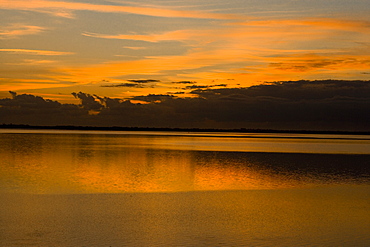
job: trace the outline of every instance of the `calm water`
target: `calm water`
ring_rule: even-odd
[[[370,215],[370,136],[213,133],[120,132],[0,130],[0,200],[0,246],[304,246],[370,246]]]

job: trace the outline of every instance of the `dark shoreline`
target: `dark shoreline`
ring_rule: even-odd
[[[0,129],[30,129],[61,130],[86,130],[109,131],[159,131],[194,132],[226,132],[249,133],[276,133],[299,134],[331,134],[354,135],[370,135],[370,131],[341,131],[333,130],[335,131],[323,130],[287,130],[265,129],[248,129],[244,128],[236,129],[225,129],[191,128],[183,128],[151,127],[120,127],[116,126],[110,127],[86,126],[66,126],[62,125],[54,126],[40,126],[17,124],[0,124]]]

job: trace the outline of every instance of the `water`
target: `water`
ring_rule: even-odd
[[[370,246],[370,213],[370,136],[257,134],[223,133],[129,132],[26,130],[0,130],[0,246],[305,246]]]

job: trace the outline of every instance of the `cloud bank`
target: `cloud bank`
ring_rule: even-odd
[[[191,92],[196,97],[181,98],[175,95],[159,95],[151,94],[144,96],[137,96],[130,99],[116,99],[83,93],[73,93],[74,97],[80,100],[80,105],[68,104],[63,104],[32,95],[11,93],[12,98],[0,99],[0,123],[11,124],[54,125],[114,126],[141,127],[163,127],[204,128],[254,128],[285,129],[332,130],[370,130],[370,81],[318,80],[320,81],[290,81],[267,83],[261,85],[243,88],[197,88]],[[144,103],[131,103],[138,100]]]

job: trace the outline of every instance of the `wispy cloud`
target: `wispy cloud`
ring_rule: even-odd
[[[144,50],[148,48],[144,47],[137,47],[129,46],[125,46],[121,48],[123,48],[133,50]]]
[[[295,20],[277,20],[273,21],[257,20],[248,22],[219,25],[211,29],[177,30],[169,32],[139,35],[135,34],[110,35],[91,33],[83,33],[87,36],[108,39],[123,39],[142,40],[152,42],[159,42],[165,40],[175,40],[183,42],[188,48],[186,53],[168,56],[162,55],[141,57],[141,59],[112,62],[87,66],[64,68],[63,73],[70,75],[72,81],[79,81],[78,77],[85,77],[92,81],[102,78],[114,78],[120,76],[130,77],[131,75],[152,76],[164,76],[166,80],[175,81],[181,80],[188,81],[195,81],[209,85],[211,81],[218,78],[222,80],[214,84],[224,83],[230,78],[248,85],[255,84],[261,81],[282,80],[292,80],[304,78],[339,78],[348,75],[358,75],[367,76],[362,72],[370,69],[369,48],[357,42],[361,41],[365,42],[370,38],[369,34],[370,24],[365,21],[345,21],[336,19],[322,18],[314,19],[310,18]]]
[[[0,39],[7,39],[16,38],[20,36],[37,34],[42,32],[46,29],[45,28],[38,26],[29,25],[19,24],[12,24],[8,26],[0,28]]]
[[[237,26],[256,27],[261,28],[276,27],[280,29],[288,27],[297,29],[306,28],[312,29],[314,27],[317,29],[338,30],[356,32],[360,31],[369,33],[370,29],[370,21],[362,20],[349,20],[329,18],[306,18],[301,20],[293,19],[286,19],[278,20],[274,19],[270,20],[253,20],[242,22],[237,22],[226,24],[232,26]]]
[[[39,50],[21,49],[0,49],[0,52],[6,52],[16,54],[21,54],[36,55],[51,56],[70,55],[75,54],[72,52],[63,52],[57,51]]]
[[[220,82],[224,83],[231,78],[237,81],[233,84],[243,82],[245,86],[255,84],[260,81],[291,80],[319,76],[319,78],[339,78],[345,74],[356,74],[370,69],[370,62],[368,56],[352,55],[340,55],[336,54],[319,55],[303,53],[299,53],[292,55],[287,54],[273,57],[265,56],[264,54],[249,56],[246,52],[245,56],[241,56],[238,50],[233,51],[227,50],[214,50],[212,54],[208,52],[192,52],[182,56],[171,56],[153,57],[146,59],[112,63],[107,63],[90,67],[79,67],[67,68],[61,72],[71,75],[70,79],[75,81],[81,78],[92,80],[96,80],[102,77],[113,78],[119,76],[128,76],[137,74],[153,76],[154,75],[165,75],[169,77],[196,80],[202,83],[208,83],[217,78],[222,79]]]
[[[175,81],[177,82],[173,82],[171,83],[178,84],[196,84],[196,82],[194,81]]]
[[[205,19],[233,19],[240,18],[235,15],[214,13],[198,11],[176,10],[163,8],[147,7],[126,6],[118,5],[106,5],[85,3],[56,1],[36,0],[0,0],[0,8],[5,9],[25,10],[42,11],[54,11],[60,16],[64,16],[60,14],[62,10],[82,10],[99,12],[114,13],[126,13],[142,15],[162,17],[196,18]],[[70,17],[68,14],[66,17]]]
[[[342,70],[362,70],[370,68],[370,57],[368,56],[341,55],[331,56],[327,56],[311,54],[305,54],[307,55],[296,56],[298,55],[278,58],[274,58],[269,65],[269,67],[278,70],[286,72],[305,72],[320,71],[321,73],[325,70],[333,71]]]
[[[113,35],[99,34],[95,33],[87,32],[82,33],[82,35],[90,37],[109,39],[113,39],[132,40],[137,40],[151,42],[156,42],[170,40],[184,40],[188,39],[193,36],[194,36],[194,31],[186,30],[177,30],[175,31],[167,32],[159,34],[151,34],[143,35],[135,34],[123,35],[125,34]]]
[[[364,21],[347,21],[336,19],[322,18],[314,19],[313,18],[298,20],[256,20],[245,22],[235,22],[217,26],[211,29],[206,29],[202,28],[190,30],[177,30],[159,33],[133,34],[102,34],[90,32],[85,32],[81,34],[90,37],[109,39],[136,40],[149,42],[174,41],[186,42],[188,46],[197,47],[198,51],[205,50],[209,51],[213,49],[219,50],[222,49],[232,51],[239,50],[239,57],[241,52],[246,52],[249,54],[260,54],[270,55],[282,53],[291,53],[328,52],[339,51],[335,48],[347,41],[339,38],[351,32],[359,40],[364,41],[369,37],[370,31],[370,22]],[[324,49],[322,43],[319,44],[314,42],[338,36],[338,42],[333,46],[327,45]],[[351,36],[346,39],[351,39]]]
[[[20,79],[14,80],[4,79],[0,79],[0,91],[7,91],[11,90],[14,91],[29,90],[42,89],[49,88],[47,89],[54,88],[60,88],[70,86],[69,84],[58,82],[54,82],[51,80],[18,80]],[[1,83],[5,81],[7,83]]]
[[[21,62],[15,63],[4,63],[7,65],[25,65],[27,66],[32,65],[47,65],[56,63],[58,61],[52,60],[48,60],[42,59],[44,60],[30,59],[25,59]]]
[[[304,78],[339,78],[345,74],[352,75],[356,74],[366,76],[363,72],[370,70],[369,48],[359,50],[360,42],[368,44],[370,29],[369,21],[347,21],[326,18],[308,19],[287,19],[267,20],[257,19],[243,22],[237,21],[203,27],[186,27],[188,29],[163,32],[158,31],[151,33],[144,32],[111,34],[104,34],[92,32],[85,32],[81,34],[90,37],[104,39],[135,40],[155,43],[145,48],[142,42],[120,42],[122,47],[133,51],[124,50],[128,54],[115,56],[122,56],[119,61],[112,61],[106,60],[102,63],[73,65],[59,63],[60,67],[55,68],[55,80],[66,81],[75,81],[82,84],[88,82],[99,81],[103,78],[160,78],[163,82],[157,84],[151,92],[155,90],[159,93],[167,92],[174,85],[165,81],[196,81],[204,85],[223,85],[229,79],[235,79],[234,85],[241,83],[245,85],[256,84],[261,81],[288,80],[294,80]],[[167,13],[167,17],[183,17],[187,15],[188,11],[156,13],[156,8],[146,8],[49,1],[8,1],[0,0],[0,7],[12,6],[17,9],[52,11],[56,9],[65,11],[82,10],[87,10],[99,12],[122,12],[129,13],[152,10],[147,15],[166,16],[162,13]],[[57,56],[75,54],[70,52],[22,49],[0,49],[0,52],[31,55]],[[149,51],[153,47],[159,50],[171,49],[167,44],[171,41],[180,41],[187,48],[178,53],[167,56]],[[131,87],[130,92],[141,90],[141,86],[132,82],[115,85],[113,87]],[[24,61],[32,64],[42,63],[46,64],[51,61],[41,59]],[[43,32],[34,26],[29,26],[28,32]],[[130,59],[135,56],[136,49],[140,55],[135,59]],[[144,54],[143,49],[148,49],[148,52]],[[212,84],[214,79],[221,79]],[[61,3],[65,4],[64,8]]]

